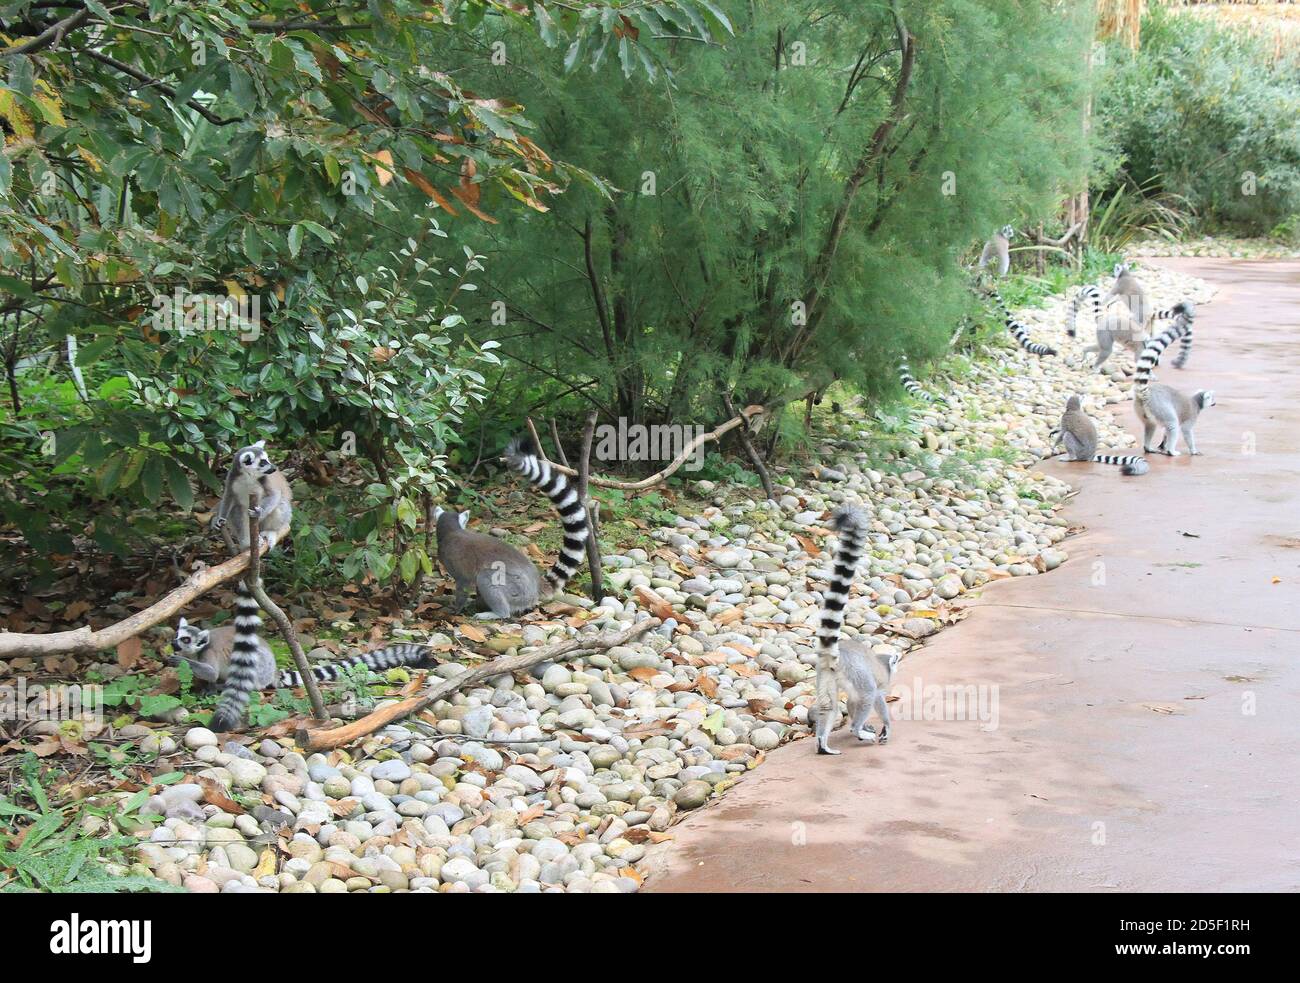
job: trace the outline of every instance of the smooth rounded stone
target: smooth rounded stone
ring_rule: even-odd
[[[488,883],[489,879],[488,873],[479,869],[468,859],[461,857],[453,857],[442,865],[439,876],[444,883],[451,883],[456,882],[463,883],[472,888],[477,888]]]
[[[370,771],[371,780],[383,780],[399,782],[409,777],[412,773],[409,765],[399,759],[393,759],[381,762]]]
[[[594,769],[609,769],[623,758],[623,753],[613,746],[598,746],[587,752],[587,757]]]
[[[954,574],[950,574],[942,577],[934,583],[934,592],[943,599],[950,600],[959,596],[962,591],[963,582],[961,578]]]
[[[324,794],[330,798],[341,799],[353,794],[352,783],[341,775],[337,775],[327,778],[323,785]]]
[[[1045,549],[1039,554],[1043,561],[1046,571],[1054,570],[1062,564],[1067,558],[1067,554],[1063,551],[1052,549]]]
[[[672,797],[674,802],[683,810],[689,810],[698,808],[706,803],[712,792],[712,787],[706,782],[697,780],[688,782],[676,791]]]
[[[779,734],[767,727],[759,727],[750,732],[748,738],[750,743],[760,750],[770,750],[776,748],[780,742]]]
[[[201,727],[188,729],[183,740],[186,747],[195,750],[205,747],[218,747],[218,738],[211,730]]]
[[[230,843],[225,848],[226,856],[232,869],[247,874],[255,868],[258,862],[258,856],[256,852],[242,843]]]
[[[500,771],[504,765],[504,759],[502,754],[494,748],[471,742],[466,742],[461,748],[461,754],[481,767],[492,772]]]
[[[493,720],[493,710],[491,706],[478,706],[467,709],[460,718],[462,733],[468,736],[478,739],[486,738],[491,731]]]

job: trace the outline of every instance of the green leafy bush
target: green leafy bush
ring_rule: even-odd
[[[1181,197],[1211,226],[1226,226],[1254,234],[1266,234],[1277,222],[1300,210],[1300,71],[1294,56],[1279,55],[1251,34],[1153,6],[1142,25],[1142,46],[1136,53],[1114,44],[1106,49],[1111,67],[1104,72],[1096,101],[1098,131],[1101,143],[1120,156],[1129,181],[1144,189],[1157,189]],[[1124,179],[1105,182],[1101,190],[1114,194]]]

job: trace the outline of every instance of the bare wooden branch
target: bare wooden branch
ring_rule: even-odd
[[[421,711],[436,701],[483,680],[529,668],[534,665],[578,652],[604,651],[615,646],[625,644],[660,624],[658,619],[650,618],[620,632],[589,638],[578,637],[525,654],[495,659],[446,680],[441,680],[421,694],[383,707],[352,723],[338,728],[300,729],[296,737],[297,745],[309,751],[318,751],[342,747],[370,734],[389,723]]]
[[[674,474],[692,455],[699,446],[708,441],[715,441],[738,426],[747,425],[767,412],[766,407],[757,404],[748,406],[736,416],[712,430],[699,435],[685,446],[667,467],[639,481],[623,481],[595,476],[589,477],[589,483],[594,486],[631,491],[643,490],[654,486]],[[575,477],[579,474],[575,469],[550,461],[551,467],[570,477]]]
[[[194,600],[246,571],[249,565],[250,553],[241,553],[224,563],[203,569],[193,574],[179,587],[152,605],[115,624],[96,631],[87,626],[75,630],[40,634],[13,633],[0,631],[0,658],[39,657],[54,655],[81,655],[114,648],[121,643],[169,619]]]
[[[586,551],[590,577],[592,598],[597,604],[604,598],[602,564],[598,539],[599,523],[599,503],[589,498],[588,491],[590,476],[590,456],[598,414],[594,410],[589,414],[584,428],[579,463],[579,471],[576,490],[586,512],[589,533],[586,543]],[[563,451],[557,442],[558,453],[563,457]]]
[[[757,450],[750,440],[745,426],[740,428],[737,433],[738,438],[759,477],[767,499],[775,502],[776,498],[769,474]],[[723,399],[726,410],[733,418],[738,415],[729,394],[723,393]]]
[[[0,59],[40,51],[60,44],[67,33],[77,28],[90,17],[90,10],[84,7],[68,17],[50,26],[39,35],[21,44],[0,50]]]
[[[558,428],[556,418],[552,417],[549,420],[549,426],[553,445],[560,463],[565,467],[569,467],[569,462],[558,433]]]

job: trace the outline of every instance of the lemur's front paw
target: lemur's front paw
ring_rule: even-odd
[[[248,508],[248,514],[250,518],[261,519],[263,516],[263,510],[261,506],[257,506]]]
[[[225,526],[227,519],[223,516],[215,516],[211,522],[211,528],[214,530],[219,530]]]
[[[828,755],[838,755],[842,752],[832,749],[827,745],[819,744],[817,750],[817,754]]]
[[[865,726],[858,731],[857,736],[858,740],[867,743],[878,743],[878,737],[874,729],[868,726]]]
[[[890,728],[883,728],[877,740],[877,744],[883,744],[888,742],[890,733]]]

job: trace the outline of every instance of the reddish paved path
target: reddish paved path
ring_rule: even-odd
[[[1215,388],[1220,405],[1208,410],[1196,432],[1204,457],[1154,458],[1149,476],[1123,480],[1112,470],[1046,463],[1081,489],[1065,515],[1088,531],[1065,542],[1071,560],[1050,575],[1000,582],[985,590],[969,618],[902,663],[894,692],[910,693],[919,683],[997,686],[998,727],[983,731],[977,722],[900,720],[885,748],[857,746],[840,730],[841,757],[817,758],[807,740],[779,750],[719,803],[688,818],[652,856],[646,891],[813,891],[1300,890],[1300,336],[1300,263],[1211,260],[1159,260],[1214,282],[1221,290],[1197,317],[1196,349],[1182,373],[1165,366],[1158,374],[1180,388]],[[1104,563],[1105,585],[1092,584],[1097,562]],[[1136,420],[1126,407],[1119,415],[1133,430]]]

